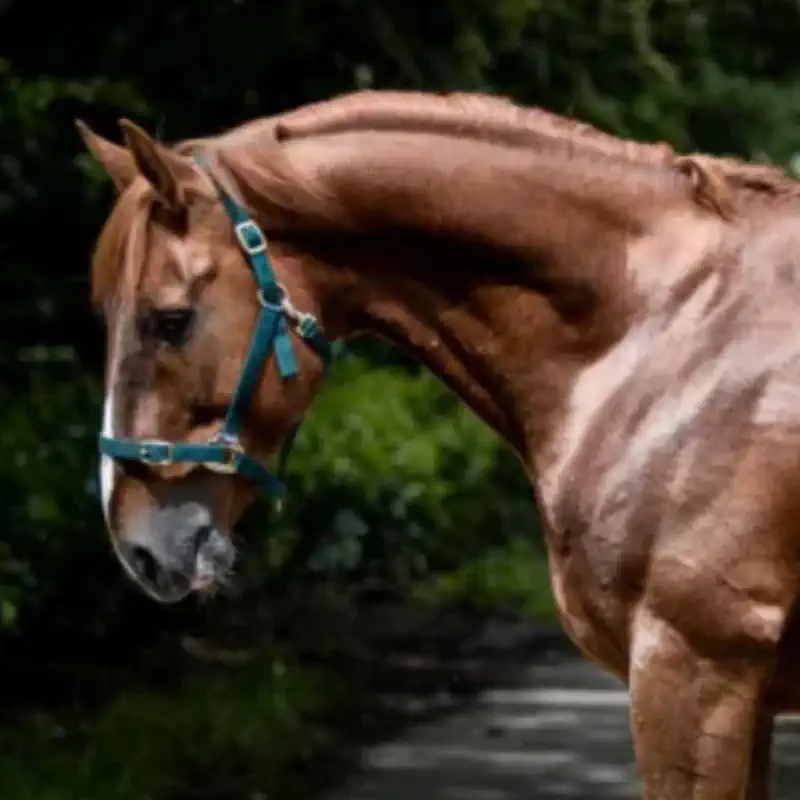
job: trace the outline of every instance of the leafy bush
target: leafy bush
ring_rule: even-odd
[[[30,714],[15,729],[0,729],[0,769],[4,796],[16,800],[64,800],[67,796],[86,800],[148,800],[171,797],[254,797],[271,795],[289,776],[288,765],[300,762],[313,752],[312,724],[339,699],[330,675],[295,665],[277,653],[265,653],[246,665],[212,675],[196,674],[168,693],[145,689],[124,692],[94,715],[75,717],[68,714]]]
[[[86,600],[91,611],[82,622],[90,627],[109,613],[104,604],[113,601],[113,595],[101,592],[113,562],[104,555],[108,549],[94,488],[93,457],[98,416],[99,389],[97,380],[81,371],[74,358],[61,363],[31,361],[26,365],[27,383],[15,389],[0,387],[0,504],[3,535],[0,541],[0,602],[5,626],[12,625],[20,614],[26,618],[49,607],[80,612]]]
[[[305,565],[308,570],[364,575],[376,571],[391,582],[404,582],[424,572],[450,568],[521,533],[537,536],[537,521],[532,494],[517,460],[496,436],[428,373],[416,374],[397,367],[377,367],[357,356],[341,360],[331,381],[313,407],[299,437],[290,465],[290,496],[285,519],[264,526],[274,565],[299,538],[316,542],[316,548]]]
[[[424,579],[414,588],[413,597],[424,605],[480,613],[504,613],[515,616],[550,620],[554,615],[553,599],[550,587],[547,563],[542,557],[541,552],[529,538],[515,540],[501,548],[497,548],[450,571],[430,576]]]

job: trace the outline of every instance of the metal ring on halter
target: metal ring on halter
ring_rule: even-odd
[[[259,288],[257,291],[257,298],[260,305],[264,308],[268,308],[285,313],[286,296],[286,292],[282,284],[277,284],[278,298],[277,302],[273,302],[266,299],[263,288]]]
[[[221,446],[224,450],[228,459],[223,462],[203,462],[203,466],[210,471],[218,474],[227,475],[232,475],[236,473],[238,468],[238,459],[245,454],[244,447],[238,439],[234,440],[225,440],[220,439],[209,442],[215,446]]]
[[[280,307],[287,318],[299,328],[311,322],[316,322],[316,316],[310,313],[301,311],[292,303],[289,293],[283,283],[278,282],[278,286],[281,298]]]
[[[267,300],[264,296],[263,289],[258,289],[257,294],[260,305],[265,308],[280,312],[289,320],[297,331],[305,336],[310,327],[317,324],[317,319],[314,314],[300,311],[291,301],[288,293],[283,283],[277,281],[278,302],[272,302]]]

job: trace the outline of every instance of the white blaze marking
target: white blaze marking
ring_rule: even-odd
[[[121,344],[121,332],[123,325],[123,321],[118,319],[111,345],[103,411],[102,434],[106,437],[114,437],[118,434],[116,428],[117,422],[116,396],[119,373],[119,363]],[[99,478],[101,501],[104,516],[107,526],[111,526],[111,508],[115,487],[115,481],[117,474],[117,467],[113,458],[103,454],[100,460],[100,471]]]

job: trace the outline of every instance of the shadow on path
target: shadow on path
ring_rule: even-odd
[[[351,730],[360,732],[339,752],[340,766],[346,761],[350,767],[339,788],[323,792],[323,800],[551,800],[570,798],[628,798],[641,796],[628,727],[628,697],[623,685],[580,656],[559,634],[542,635],[523,628],[488,622],[476,636],[467,637],[459,655],[439,658],[438,669],[421,670],[415,691],[408,671],[398,667],[394,686],[383,671],[395,660],[402,664],[402,648],[396,648],[372,677],[382,673],[386,686],[365,683],[365,706],[359,713],[374,713],[374,725],[365,734],[373,743],[360,750],[351,748],[366,730],[355,725]],[[776,800],[795,798],[800,780],[800,718],[786,718],[779,723],[776,753]],[[453,682],[464,690],[452,692]],[[464,677],[471,663],[472,677]],[[417,652],[420,666],[426,659]]]

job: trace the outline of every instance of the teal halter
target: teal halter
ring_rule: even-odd
[[[280,377],[285,380],[296,377],[298,369],[290,334],[290,326],[321,356],[327,372],[335,352],[313,315],[297,312],[276,277],[269,258],[266,239],[261,229],[249,216],[245,208],[229,195],[214,177],[204,156],[196,152],[193,159],[207,172],[232,223],[236,237],[252,268],[258,287],[258,298],[262,307],[237,385],[219,433],[207,443],[191,443],[99,436],[99,453],[121,461],[136,461],[152,466],[160,466],[178,463],[194,463],[220,474],[238,474],[254,482],[275,499],[282,500],[286,490],[280,477],[300,424],[289,433],[282,451],[277,476],[244,451],[240,438],[243,423],[266,360],[274,353]]]

